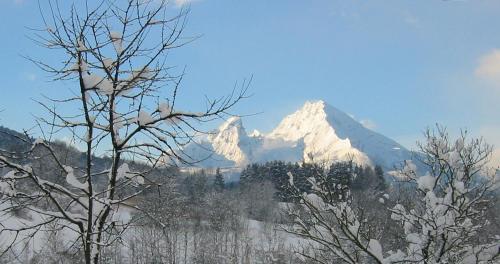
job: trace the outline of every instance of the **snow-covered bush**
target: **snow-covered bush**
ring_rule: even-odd
[[[371,226],[384,224],[363,218],[361,209],[352,207],[350,196],[344,201],[334,200],[335,188],[322,184],[325,180],[319,177],[309,178],[313,188],[311,193],[295,193],[301,198],[300,203],[306,213],[299,214],[296,209],[288,211],[294,218],[294,224],[288,231],[303,238],[309,239],[316,250],[303,256],[319,262],[336,260],[347,263],[357,263],[371,261],[378,263],[492,263],[499,260],[500,233],[491,234],[487,237],[478,237],[478,231],[491,223],[484,216],[486,207],[491,205],[489,195],[494,195],[496,179],[487,166],[491,153],[491,147],[479,139],[468,140],[467,133],[463,132],[457,140],[452,142],[443,127],[426,131],[426,141],[419,145],[421,162],[426,165],[427,173],[420,175],[415,164],[411,161],[406,161],[405,165],[399,172],[399,178],[406,178],[409,184],[415,184],[413,198],[414,206],[407,208],[399,203],[386,209],[395,223],[400,225],[406,243],[396,248],[384,246],[367,232]],[[294,188],[293,175],[290,175],[290,187]],[[385,203],[388,196],[379,198]]]

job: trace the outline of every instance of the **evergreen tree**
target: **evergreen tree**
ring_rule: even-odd
[[[369,181],[369,173],[368,175],[363,167],[364,166],[356,165],[354,169],[354,176],[355,176],[352,183],[352,189],[355,190],[362,190],[366,189],[366,187]]]
[[[362,191],[371,190],[380,191],[384,191],[387,187],[384,176],[384,171],[380,165],[377,165],[373,168],[369,166],[363,167],[355,167],[355,176],[356,176],[353,180],[352,186],[353,190],[358,190]]]
[[[369,189],[374,190],[381,191],[386,188],[382,169],[379,165],[375,172],[373,167],[368,166],[364,167],[351,161],[334,162],[325,172],[325,168],[318,164],[305,162],[299,163],[295,163],[279,161],[271,161],[261,164],[252,164],[247,166],[240,174],[240,183],[242,187],[249,186],[266,181],[271,182],[276,190],[276,196],[282,201],[289,201],[290,195],[290,191],[288,185],[289,179],[288,172],[292,173],[294,177],[294,186],[302,192],[311,192],[311,185],[307,178],[314,177],[324,179],[323,184],[327,184],[329,188],[336,189],[339,197],[345,197],[348,189],[365,191]]]
[[[220,171],[220,168],[217,168],[216,171],[214,182],[214,186],[215,190],[219,191],[219,192],[223,190],[225,186],[225,183],[224,178]]]
[[[387,187],[384,176],[384,172],[381,166],[377,165],[376,164],[374,173],[375,175],[375,182],[376,184],[374,186],[375,190],[382,191],[386,189]]]
[[[341,186],[351,187],[352,184],[354,171],[352,162],[337,162],[331,165],[328,174],[330,180],[331,178],[331,182],[337,185],[343,185]]]
[[[353,161],[341,162],[337,162],[331,165],[329,170],[327,174],[328,183],[331,189],[336,193],[339,200],[344,200],[347,196],[347,194],[352,186],[353,176],[354,176]]]
[[[200,170],[202,172],[187,176],[184,181],[184,186],[186,194],[187,200],[187,204],[190,209],[188,213],[193,220],[195,228],[199,228],[201,225],[203,217],[206,215],[207,201],[206,196],[210,186],[206,183],[208,183],[207,177],[204,170]]]

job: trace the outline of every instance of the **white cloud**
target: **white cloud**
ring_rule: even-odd
[[[369,129],[372,130],[376,129],[377,126],[375,122],[369,119],[362,119],[364,120],[360,120],[360,122],[364,127]]]
[[[479,60],[479,64],[475,70],[476,76],[480,78],[494,83],[500,85],[500,50],[494,48],[494,50],[482,56]]]

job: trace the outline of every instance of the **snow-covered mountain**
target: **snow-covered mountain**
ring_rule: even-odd
[[[411,153],[398,143],[365,127],[345,113],[322,101],[308,102],[299,110],[283,119],[279,125],[267,135],[255,130],[251,133],[247,133],[240,118],[236,117],[230,118],[215,131],[211,134],[206,136],[196,143],[191,143],[182,150],[193,158],[200,160],[199,166],[206,167],[242,167],[250,163],[274,160],[327,162],[352,159],[360,164],[373,165],[378,164],[388,169],[402,161],[411,157]]]

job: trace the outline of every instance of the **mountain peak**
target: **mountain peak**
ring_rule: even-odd
[[[328,104],[322,100],[317,100],[313,101],[306,101],[304,105],[295,112],[285,117],[279,125],[271,132],[270,136],[274,137],[285,138],[283,139],[294,141],[304,137],[309,134],[315,133],[320,129],[324,129],[332,128],[331,120],[339,120],[339,122],[333,122],[336,123],[357,123],[357,122],[341,111]]]
[[[263,162],[271,160],[279,160],[296,162],[301,160],[319,162],[330,162],[344,160],[352,160],[358,164],[371,165],[377,164],[391,170],[395,164],[410,158],[411,154],[403,147],[394,141],[366,128],[347,114],[322,100],[306,101],[300,109],[284,118],[276,128],[270,134],[262,134],[258,132],[247,134],[240,117],[232,117],[222,124],[214,134],[208,137],[208,143],[216,154],[237,166],[241,166],[253,162]]]
[[[335,123],[343,123],[348,124],[356,121],[346,122],[346,119],[341,122],[331,122],[331,120],[344,119],[347,115],[321,100],[316,101],[307,101],[299,110],[284,118],[282,122],[270,133],[270,137],[277,138],[281,138],[287,141],[294,141],[303,140],[305,146],[303,155],[303,159],[307,161],[312,157],[317,161],[326,161],[354,159],[357,163],[364,164],[371,164],[370,159],[363,153],[353,146],[349,137],[342,137],[338,135]]]
[[[312,101],[306,101],[304,105],[297,111],[295,112],[300,112],[304,115],[310,114],[311,115],[320,114],[318,113],[324,112],[327,105],[327,104],[325,101],[321,100],[316,100]]]
[[[243,164],[247,162],[247,158],[246,153],[242,150],[240,146],[243,143],[248,141],[248,137],[243,126],[241,118],[236,116],[234,116],[229,118],[219,127],[219,131],[213,135],[212,134],[209,138],[216,153],[223,156],[237,164]]]
[[[303,107],[325,107],[323,106],[327,104],[324,100],[309,100],[304,103]]]
[[[219,131],[224,131],[230,129],[234,127],[238,129],[244,129],[243,126],[241,118],[237,116],[233,116],[229,118],[220,126],[219,127]]]

